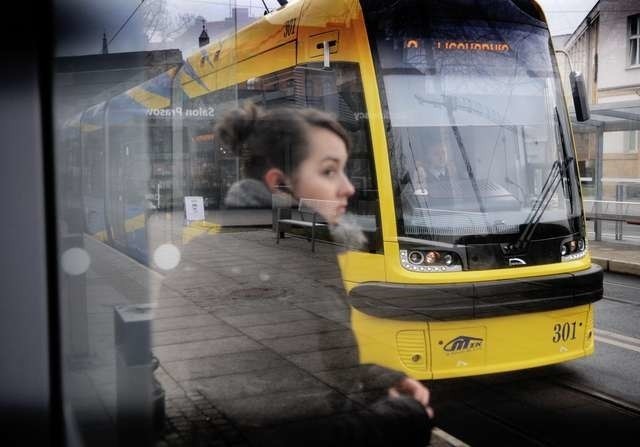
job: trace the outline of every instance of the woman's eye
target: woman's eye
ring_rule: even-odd
[[[336,175],[336,170],[334,169],[326,169],[323,171],[323,175],[328,177],[332,177]]]

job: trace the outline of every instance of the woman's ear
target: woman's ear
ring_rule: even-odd
[[[280,169],[274,168],[270,168],[264,175],[264,181],[268,189],[272,192],[285,192],[289,190],[284,173]]]

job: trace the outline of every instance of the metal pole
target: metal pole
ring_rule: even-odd
[[[625,185],[618,183],[616,186],[616,202],[618,202],[616,205],[616,213],[618,216],[622,215],[622,205],[623,204],[619,203],[624,201],[624,191]],[[616,221],[615,226],[615,240],[623,240],[623,221]]]
[[[594,177],[595,183],[595,196],[597,201],[596,204],[596,215],[600,215],[601,211],[601,206],[599,201],[601,201],[603,196],[602,178],[603,176],[603,143],[604,125],[599,125],[597,133],[597,144],[596,161]],[[602,241],[602,228],[600,219],[595,219],[594,221],[595,241]]]

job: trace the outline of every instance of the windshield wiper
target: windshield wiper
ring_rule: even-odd
[[[525,222],[525,227],[516,242],[506,247],[509,254],[526,251],[529,243],[542,216],[561,182],[562,174],[561,176],[562,169],[561,162],[557,159],[553,164],[540,193]]]
[[[482,195],[469,158],[458,125],[455,123],[455,119],[453,114],[452,97],[447,97],[445,103],[446,109],[451,129],[455,138],[457,146],[465,166],[468,178],[469,178],[478,206],[479,210],[483,217],[486,227],[489,228],[489,224],[486,215],[486,208],[482,199]]]
[[[532,208],[525,222],[525,227],[516,242],[506,247],[507,253],[511,254],[526,251],[535,231],[535,230],[548,206],[558,187],[562,182],[564,178],[569,178],[569,170],[574,162],[574,158],[568,154],[559,115],[557,108],[555,108],[557,123],[559,130],[560,141],[562,150],[562,160],[556,160],[553,164],[536,202],[535,207]],[[567,192],[571,208],[573,212],[573,195],[571,183],[567,187]]]

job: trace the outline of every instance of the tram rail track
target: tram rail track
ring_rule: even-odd
[[[477,405],[471,404],[465,401],[464,405],[487,418],[492,420],[505,427],[528,443],[527,445],[533,445],[543,447],[549,446],[549,444],[539,439],[539,436],[527,430],[521,425],[513,423],[486,408],[483,408]]]
[[[588,387],[566,379],[558,379],[548,378],[548,382],[560,387],[566,389],[576,392],[584,396],[587,396],[596,401],[606,404],[619,410],[628,415],[633,416],[640,417],[640,405],[620,399],[611,395]]]
[[[607,280],[603,281],[603,285],[607,285],[616,286],[634,289],[636,290],[640,290],[640,287],[622,283],[617,282],[605,281]]]
[[[640,303],[634,303],[634,302],[618,298],[606,296],[606,294],[603,298],[604,300],[618,303],[625,304],[637,307],[640,307]]]
[[[640,405],[630,402],[624,400],[582,384],[570,380],[559,378],[546,377],[542,378],[543,382],[567,392],[576,393],[587,398],[597,405],[606,406],[627,416],[636,417],[640,417]],[[527,425],[515,423],[491,409],[491,406],[486,407],[465,401],[464,405],[471,410],[495,422],[520,438],[524,445],[541,446],[550,446],[561,445],[552,438],[544,439],[540,433],[536,433],[529,429]]]
[[[619,282],[613,282],[609,280],[603,281],[603,286],[606,292],[607,286],[612,287],[618,287],[633,290],[638,292],[638,295],[640,295],[640,287],[638,286],[623,283]],[[605,292],[603,296],[604,300],[626,304],[634,306],[640,306],[640,302],[634,302],[634,301],[618,297]]]

